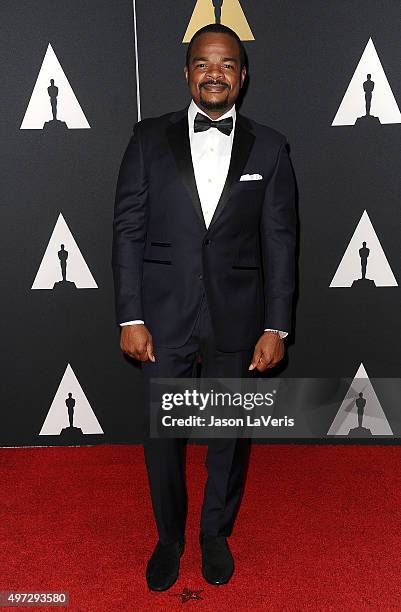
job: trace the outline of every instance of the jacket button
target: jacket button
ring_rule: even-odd
[[[203,275],[201,272],[198,276],[198,277],[201,281],[203,279]]]
[[[204,242],[205,245],[207,245],[211,243],[211,239],[206,239]]]

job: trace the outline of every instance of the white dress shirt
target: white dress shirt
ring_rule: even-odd
[[[207,116],[192,100],[188,109],[188,126],[192,160],[196,182],[206,227],[209,225],[223,189],[227,175],[230,162],[236,119],[236,112],[235,105],[228,111],[217,119],[219,120],[229,117],[233,117],[233,128],[230,135],[226,135],[216,128],[210,128],[206,131],[194,132],[194,120],[197,112]]]
[[[226,135],[216,128],[212,127],[205,131],[194,132],[194,119],[198,112],[208,116],[206,112],[199,108],[192,99],[188,109],[188,121],[189,137],[193,167],[199,196],[206,226],[208,228],[224,186],[229,168],[236,120],[236,113],[235,104],[224,114],[220,116],[218,120],[231,116],[233,120],[233,128],[230,135]],[[122,326],[145,322],[141,320],[134,320],[119,324]],[[288,332],[268,329],[264,330],[278,332],[281,338],[287,337]]]

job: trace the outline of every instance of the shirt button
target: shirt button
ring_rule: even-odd
[[[210,151],[213,152],[214,150],[213,146],[212,148],[211,146]]]
[[[208,178],[208,181],[209,183],[213,181],[212,180],[211,178]]]

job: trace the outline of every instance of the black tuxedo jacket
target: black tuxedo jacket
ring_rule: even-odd
[[[260,124],[238,113],[228,174],[222,193],[209,227],[205,226],[193,169],[188,130],[187,107],[178,111],[139,121],[135,126],[122,160],[116,187],[113,228],[112,263],[117,323],[142,318],[152,335],[155,346],[177,347],[183,345],[192,331],[203,289],[206,293],[217,349],[229,352],[251,348],[267,327],[291,331],[291,313],[295,279],[296,216],[294,179],[284,136],[276,130]],[[262,180],[240,181],[240,176],[245,173],[262,175]]]

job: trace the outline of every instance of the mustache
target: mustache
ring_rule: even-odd
[[[210,81],[206,81],[201,84],[200,87],[204,87],[206,85],[220,85],[228,88],[229,86],[228,84],[219,80],[215,81],[209,80]]]

